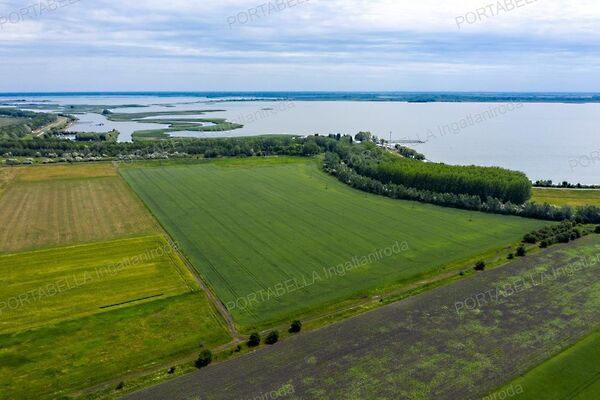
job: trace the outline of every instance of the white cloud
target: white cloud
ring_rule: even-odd
[[[60,61],[50,69],[48,61],[40,64],[38,72],[57,74],[52,85],[81,85],[81,90],[87,89],[90,72],[100,65],[113,89],[124,89],[156,84],[151,77],[156,63],[188,75],[209,76],[212,84],[237,88],[261,87],[229,78],[248,71],[267,70],[279,79],[260,83],[273,88],[317,89],[330,85],[340,90],[359,87],[353,74],[369,77],[364,83],[379,88],[395,85],[389,89],[402,90],[408,84],[422,83],[424,89],[446,90],[462,84],[442,79],[449,75],[466,85],[476,81],[479,86],[473,90],[502,90],[499,81],[506,87],[528,89],[527,82],[518,79],[518,70],[539,78],[531,81],[539,91],[543,77],[548,81],[548,91],[554,82],[566,82],[573,87],[592,87],[600,91],[600,64],[596,54],[600,54],[600,3],[592,0],[540,0],[509,12],[457,29],[456,17],[493,3],[489,0],[442,1],[436,0],[312,0],[275,14],[230,27],[227,18],[261,5],[261,0],[228,0],[194,1],[184,0],[129,2],[113,0],[82,0],[68,7],[17,23],[4,23],[0,32],[0,70],[13,76],[23,73],[22,65],[29,63],[27,69],[33,71],[32,54],[46,60],[70,60],[68,65]],[[0,18],[23,7],[22,1],[6,1],[0,4]],[[0,90],[18,90],[19,81],[6,82],[0,82]],[[551,74],[571,74],[571,71],[585,71],[581,77],[566,76],[554,80]],[[499,71],[512,71],[513,80],[495,75]],[[161,75],[160,85],[180,84]],[[203,89],[204,82],[195,80],[193,89]],[[147,72],[138,74],[129,73],[128,69]],[[47,80],[37,83],[49,88]],[[68,76],[59,72],[69,68]]]

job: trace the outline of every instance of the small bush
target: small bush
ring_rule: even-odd
[[[526,256],[526,252],[527,252],[524,246],[519,246],[517,250],[517,255],[518,257],[522,257]]]
[[[507,257],[509,260],[513,260],[515,257],[516,256],[512,253],[509,253]]]
[[[116,390],[122,390],[124,388],[125,384],[122,380],[118,385],[117,384]]]
[[[571,239],[571,238],[570,234],[564,233],[556,236],[557,240],[560,243],[569,243]]]
[[[174,374],[176,371],[176,367],[170,367],[168,371],[167,370],[168,374]]]
[[[237,345],[235,349],[236,354],[237,353],[241,351],[241,346],[239,345]]]
[[[302,324],[301,321],[297,320],[296,320],[292,322],[290,327],[288,331],[290,333],[296,333],[300,332],[302,328]]]
[[[255,347],[259,345],[261,340],[259,333],[255,333],[257,332],[251,334],[247,344],[250,347]]]
[[[486,265],[484,261],[478,261],[475,266],[474,269],[477,271],[484,271],[486,267]]]
[[[533,244],[537,243],[538,239],[534,234],[530,233],[524,236],[523,242],[531,244]]]
[[[600,234],[600,225],[598,225],[598,227],[597,225],[594,232],[597,234]]]
[[[540,248],[545,248],[549,247],[549,241],[547,240],[543,240],[540,244]]]
[[[279,338],[279,334],[278,331],[271,331],[265,340],[265,343],[269,345],[272,345],[278,342]]]
[[[198,358],[195,363],[196,368],[202,368],[208,366],[212,361],[212,352],[209,350],[205,350],[200,353],[200,354]]]

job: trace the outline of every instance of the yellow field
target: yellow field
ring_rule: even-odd
[[[12,252],[61,245],[65,245],[132,236],[156,232],[156,226],[153,219],[120,177],[105,177],[86,179],[52,179],[47,181],[25,182],[21,179],[31,180],[42,179],[43,174],[36,172],[32,175],[19,173],[18,184],[11,184],[0,198],[0,224],[3,228],[0,232],[0,252]],[[53,170],[51,176],[65,176],[59,169]]]
[[[572,206],[593,205],[600,206],[600,190],[574,189],[547,189],[533,188],[533,194],[532,201],[539,203],[547,203],[559,206],[567,205]]]
[[[57,165],[34,166],[13,168],[18,172],[18,180],[21,182],[35,182],[59,179],[67,179],[88,178],[118,176],[116,169],[112,164],[104,163],[93,163],[95,164]]]
[[[167,242],[160,235],[136,238],[5,255],[0,256],[0,271],[2,286],[0,290],[0,333],[17,331],[115,309],[125,306],[138,305],[146,301],[168,298],[172,296],[198,290],[197,286],[190,273]]]
[[[0,168],[0,196],[1,196],[3,192],[16,176],[17,174],[17,169],[13,168]]]

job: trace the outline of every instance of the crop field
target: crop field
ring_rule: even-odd
[[[342,398],[352,400],[409,398],[413,400],[429,399],[464,400],[479,399],[597,330],[600,317],[600,235],[592,235],[567,245],[559,245],[493,270],[484,272],[325,328],[318,331],[295,336],[277,345],[264,348],[250,355],[199,371],[125,397],[126,400],[188,399],[198,397],[208,400],[240,398],[258,398],[274,391],[285,390],[285,400]],[[534,386],[528,394],[529,398],[541,399]]]
[[[146,366],[151,366],[190,350],[202,343],[210,347],[230,341],[224,325],[191,275],[165,239],[159,236],[150,236],[0,256],[0,399],[55,398],[72,390],[83,388]]]
[[[0,224],[3,228],[0,232],[0,252],[13,252],[53,246],[90,242],[152,233],[156,231],[155,223],[143,206],[132,194],[130,190],[120,177],[104,177],[81,179],[58,179],[63,173],[60,168],[51,167],[48,179],[44,179],[45,168],[33,168],[25,174],[19,173],[13,184],[9,184],[0,198]],[[72,173],[84,175],[90,172],[83,170]],[[104,167],[101,167],[98,173],[102,173]]]
[[[522,392],[511,397],[518,400],[535,400],[539,399],[554,400],[570,399],[575,400],[596,400],[600,391],[600,331],[596,331],[575,345],[530,371],[497,392],[508,392],[512,388],[523,388]]]
[[[560,206],[566,205],[575,206],[591,205],[600,206],[600,190],[572,189],[547,189],[533,188],[533,196],[531,200],[538,203],[547,203]]]
[[[389,199],[356,191],[320,171],[315,160],[280,159],[239,160],[160,168],[125,168],[121,173],[149,207],[234,315],[237,323],[243,330],[283,322],[326,305],[371,294],[461,262],[474,263],[481,253],[502,252],[508,246],[520,240],[523,234],[547,224],[547,222],[464,211]]]

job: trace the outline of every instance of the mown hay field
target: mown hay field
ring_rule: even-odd
[[[18,180],[22,182],[35,182],[52,180],[71,179],[75,179],[118,176],[117,170],[114,165],[106,163],[88,163],[86,164],[63,164],[21,167],[14,167],[18,174]]]
[[[225,160],[204,164],[155,168],[128,168],[121,171],[123,175],[181,247],[184,252],[230,310],[243,330],[285,321],[330,304],[371,294],[461,261],[472,263],[480,254],[499,251],[521,239],[523,234],[548,223],[534,220],[465,211],[385,198],[353,190],[320,171],[315,160],[281,158],[261,160]]]
[[[88,166],[83,170],[75,166],[73,171],[65,172],[64,168],[48,167],[32,168],[26,171],[19,171],[0,195],[0,224],[3,228],[0,232],[0,252],[12,252],[112,239],[156,232],[156,224],[122,179],[117,176],[103,176],[110,172],[103,166]]]

